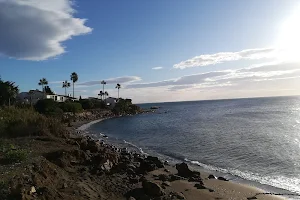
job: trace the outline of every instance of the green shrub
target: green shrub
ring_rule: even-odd
[[[102,109],[106,107],[104,102],[100,100],[92,99],[83,99],[78,102],[82,105],[82,108],[86,110],[89,109],[100,109],[98,108]]]
[[[60,110],[61,108],[63,112],[70,112],[77,113],[82,111],[82,105],[80,103],[74,102],[69,102],[71,101],[67,102],[59,103]]]
[[[47,135],[62,136],[66,134],[66,130],[59,120],[54,118],[49,118],[38,113],[32,109],[5,108],[7,109],[0,109],[0,137],[12,137],[35,136],[45,136]]]
[[[56,102],[52,99],[42,99],[44,100],[39,100],[35,105],[34,107],[36,111],[42,114],[50,115],[51,114],[55,113],[56,108],[58,108],[58,103]]]
[[[119,100],[116,104],[112,111],[116,114],[136,114],[140,112],[141,110],[141,108],[139,106],[132,104],[131,100],[127,99],[119,99]]]
[[[23,161],[27,159],[28,154],[26,150],[20,149],[16,149],[18,150],[10,150],[6,152],[5,151],[4,158],[8,163],[14,163]]]
[[[26,160],[28,155],[27,151],[16,146],[10,143],[9,143],[2,141],[0,144],[0,152],[2,156],[0,157],[0,161],[6,163],[11,163],[20,162]]]
[[[86,109],[90,109],[94,108],[94,105],[92,101],[87,99],[82,99],[84,100],[80,100],[80,104],[82,105],[82,108],[86,110]]]

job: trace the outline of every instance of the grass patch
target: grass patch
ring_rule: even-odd
[[[0,109],[0,137],[13,138],[13,137],[36,136],[63,136],[66,134],[66,130],[62,123],[57,119],[49,117],[49,118],[37,112],[32,109],[10,108]]]
[[[0,163],[7,164],[18,163],[23,161],[27,159],[28,157],[28,152],[24,149],[22,149],[12,144],[6,143],[2,141],[1,143],[0,141]]]

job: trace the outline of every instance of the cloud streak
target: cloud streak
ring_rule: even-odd
[[[163,67],[153,67],[152,70],[159,70],[163,69]]]
[[[180,69],[190,68],[195,67],[199,67],[218,64],[231,61],[235,61],[244,59],[251,60],[255,60],[265,58],[269,58],[274,57],[275,51],[275,49],[271,48],[263,48],[261,49],[250,49],[244,50],[237,52],[222,52],[214,54],[206,54],[194,57],[185,61],[183,61],[177,64],[173,65],[173,68]]]
[[[70,39],[74,36],[84,35],[89,33],[93,30],[85,25],[86,20],[73,17],[75,11],[72,7],[72,0],[53,0],[49,1],[31,0],[0,0],[0,54],[13,58],[24,60],[31,60],[38,61],[43,60],[63,54],[65,52],[65,48],[61,43]]]
[[[140,77],[134,76],[125,76],[123,77],[118,77],[114,78],[106,79],[105,80],[107,84],[115,84],[119,83],[122,84],[126,84],[142,80]],[[79,83],[76,85],[87,86],[100,85],[102,80],[96,80],[94,81],[90,81]]]
[[[180,90],[190,88],[196,88],[219,87],[228,86],[232,85],[236,85],[242,82],[253,81],[260,81],[280,79],[289,78],[300,76],[300,67],[299,63],[276,63],[272,64],[266,64],[249,68],[245,68],[234,70],[215,71],[204,73],[198,74],[194,74],[180,77],[176,79],[165,80],[156,82],[130,84],[125,87],[129,89],[138,88],[150,88],[165,87],[172,91],[176,90]]]

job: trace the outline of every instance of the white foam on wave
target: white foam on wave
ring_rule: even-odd
[[[141,152],[139,153],[146,154],[143,150],[143,149],[137,146],[136,145],[125,140],[123,140],[125,144],[127,144],[139,150]]]
[[[296,177],[275,176],[266,176],[262,177],[261,175],[247,171],[242,172],[242,171],[235,169],[225,169],[204,164],[198,161],[193,161],[188,159],[184,159],[186,162],[203,167],[205,169],[212,171],[216,171],[227,174],[231,174],[231,175],[239,177],[243,179],[252,181],[257,182],[261,184],[267,185],[286,190],[299,194],[300,194],[300,179]]]

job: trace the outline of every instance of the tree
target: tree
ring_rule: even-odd
[[[38,85],[42,86],[42,90],[45,94],[45,90],[44,86],[48,85],[48,80],[47,82],[46,78],[42,78],[41,80],[40,78]]]
[[[67,80],[63,82],[62,88],[65,88],[65,96],[67,96],[67,88],[69,88],[71,86],[69,82]]]
[[[74,97],[74,86],[75,82],[79,81],[78,80],[78,76],[76,72],[73,72],[70,77],[72,82],[73,82],[73,99]]]
[[[119,91],[121,87],[122,86],[118,83],[116,86],[116,87],[118,90],[118,100],[119,98]]]
[[[107,91],[106,90],[104,94],[105,102],[106,104],[106,99],[109,95]]]
[[[104,80],[100,83],[103,85],[103,92],[104,92],[104,87],[106,84],[106,82]],[[103,99],[102,98],[102,100],[103,100]],[[103,93],[103,94],[104,94],[104,93]]]
[[[100,98],[103,100],[102,96],[104,95],[103,91],[99,91],[101,92],[97,95],[102,97]]]
[[[44,90],[45,88],[45,93],[47,94],[54,95],[54,93],[49,86],[45,86]]]
[[[0,79],[0,106],[7,105],[11,106],[11,103],[16,101],[16,98],[19,92],[19,90],[18,86],[16,86],[14,82],[8,81],[4,81]]]

